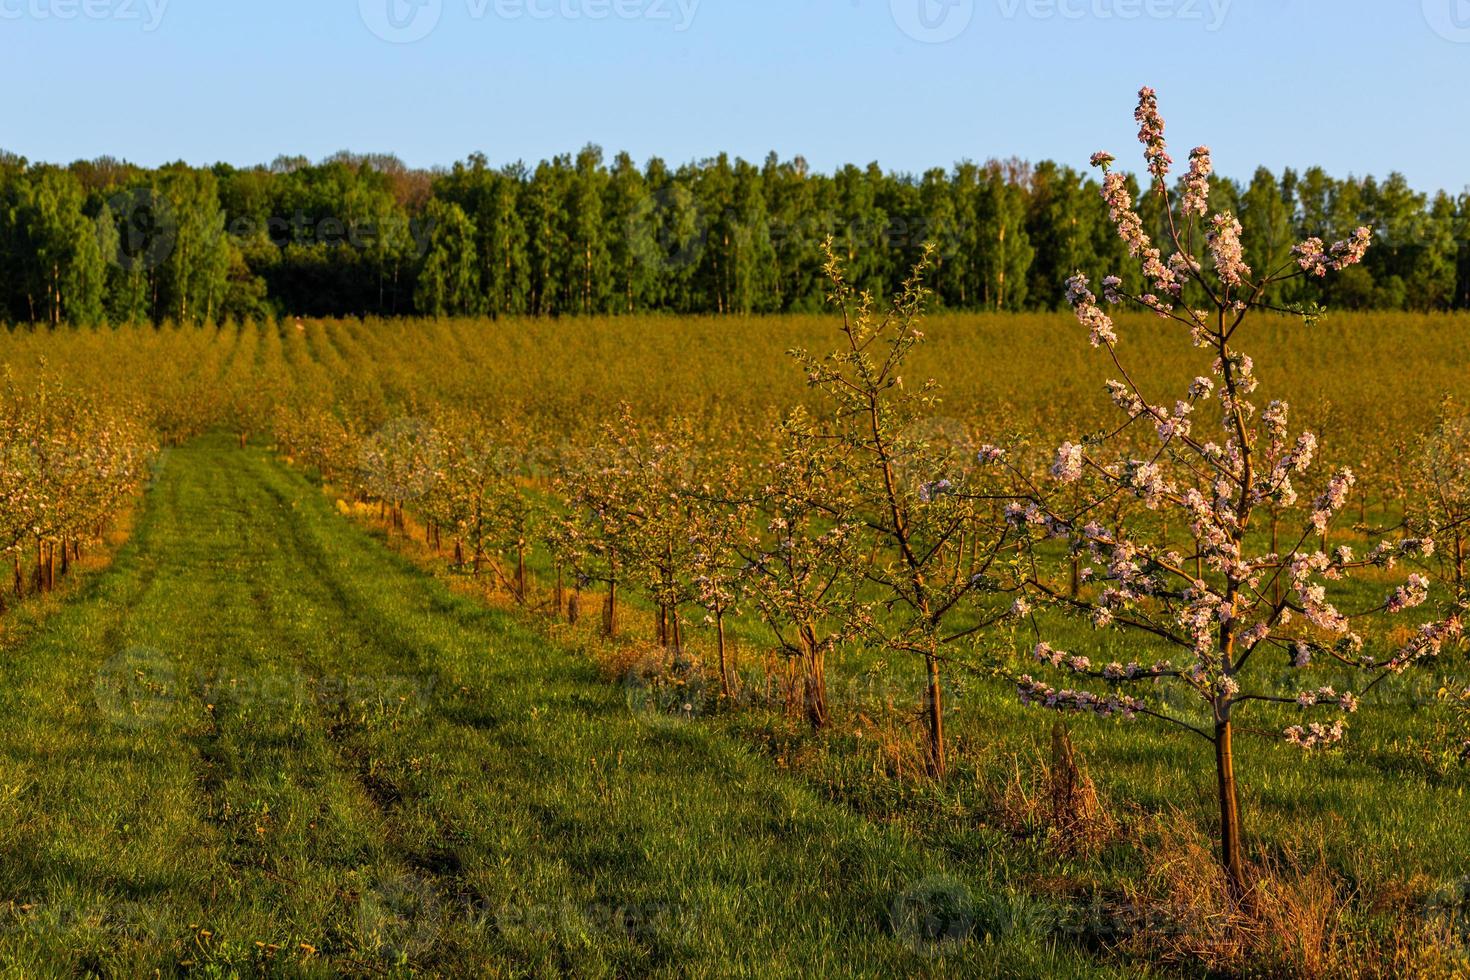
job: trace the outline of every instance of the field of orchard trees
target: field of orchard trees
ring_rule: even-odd
[[[0,843],[0,956],[21,968],[338,972],[722,973],[749,941],[791,974],[1458,976],[1470,969],[1470,874],[1464,804],[1470,772],[1470,676],[1462,633],[1470,508],[1470,325],[1458,312],[1328,312],[1319,303],[1450,306],[1458,287],[1452,249],[1398,244],[1361,210],[1407,201],[1421,230],[1450,215],[1389,183],[1321,184],[1323,213],[1300,211],[1320,175],[1240,190],[1213,180],[1209,149],[1198,147],[1175,183],[1153,92],[1137,108],[1150,191],[1100,153],[1090,190],[1072,173],[979,168],[910,185],[871,173],[807,179],[795,168],[731,169],[729,214],[772,214],[782,191],[843,200],[989,201],[1024,233],[946,249],[817,243],[776,290],[737,260],[751,226],[703,239],[683,285],[630,285],[609,238],[557,224],[558,272],[535,259],[534,201],[654,185],[672,201],[704,195],[724,164],[659,177],[585,159],[517,176],[472,166],[419,182],[344,162],[247,174],[125,175],[227,199],[254,187],[262,210],[375,181],[385,209],[409,192],[434,220],[430,248],[397,278],[386,255],[370,278],[452,318],[274,319],[269,298],[339,272],[348,309],[389,309],[320,242],[222,258],[222,293],[184,269],[177,244],[158,263],[104,269],[150,298],[114,326],[64,326],[74,284],[41,289],[64,313],[5,334],[0,506],[10,565]],[[105,761],[81,788],[67,787],[30,732],[51,725]],[[1101,203],[1054,206],[1090,217],[1071,246],[1045,237],[1050,179]],[[67,592],[68,568],[135,520],[114,568]],[[88,174],[11,173],[12,187],[54,180],[85,213]],[[1049,304],[1048,276],[1071,311],[955,312]],[[207,880],[158,856],[184,841]],[[515,226],[524,252],[475,243]],[[626,315],[648,307],[729,317]],[[513,256],[500,280],[478,255]],[[236,287],[266,305],[231,308]],[[754,316],[775,295],[785,316]],[[599,312],[573,320],[520,313]]]
[[[1321,469],[1360,473],[1317,530],[1318,490],[1269,508],[1249,542],[1369,562],[1355,583],[1321,570],[1338,607],[1357,612],[1422,600],[1412,582],[1430,580],[1425,605],[1362,627],[1362,652],[1342,658],[1331,633],[1300,619],[1300,634],[1257,655],[1250,698],[1239,715],[1236,751],[1247,881],[1261,883],[1259,920],[1234,928],[1227,879],[1216,875],[1215,752],[1193,729],[1213,735],[1211,708],[1185,679],[1172,691],[1150,675],[1180,661],[1163,625],[1182,611],[1179,597],[1102,606],[1118,556],[1071,546],[1046,525],[1006,521],[1021,484],[1045,486],[1064,435],[1108,426],[1107,369],[1061,316],[939,316],[874,331],[882,359],[895,356],[889,473],[941,626],[928,639],[885,520],[861,521],[889,492],[861,456],[866,439],[832,439],[844,412],[823,362],[786,359],[785,349],[840,350],[834,317],[689,321],[623,317],[559,325],[541,320],[341,321],[12,333],[6,340],[6,529],[15,575],[8,606],[51,588],[154,471],[209,429],[272,448],[431,572],[545,625],[543,641],[591,658],[644,737],[669,738],[694,725],[752,746],[865,818],[901,826],[968,867],[969,892],[946,881],[936,902],[1002,889],[1047,940],[1110,949],[1100,963],[1137,964],[1157,954],[1184,970],[1268,963],[1308,976],[1351,955],[1369,974],[1432,961],[1464,930],[1462,799],[1470,721],[1459,696],[1470,684],[1457,643],[1399,673],[1432,608],[1444,613],[1462,576],[1466,508],[1466,326],[1460,318],[1356,313],[1308,327],[1279,318],[1256,322],[1252,339],[1283,371],[1259,370],[1265,399],[1292,398],[1320,437]],[[1134,531],[1140,570],[1169,554],[1185,574],[1212,575],[1192,517],[1119,494],[1097,512],[1097,525]],[[1201,368],[1198,351],[1155,320],[1120,318],[1120,349],[1148,353],[1131,380],[1154,391]],[[1018,683],[1033,699],[1107,717],[1054,724],[1017,700]],[[1255,597],[1300,607],[1296,582],[1266,582]],[[924,939],[925,964],[965,955],[943,935]],[[1085,499],[1099,472],[1064,490],[1066,506]],[[1298,948],[1285,938],[1303,916],[1318,924]],[[1039,389],[1028,365],[1042,365],[1053,382]]]

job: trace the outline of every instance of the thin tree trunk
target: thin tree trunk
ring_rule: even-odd
[[[1279,514],[1274,507],[1271,511],[1271,546],[1272,554],[1279,555]],[[1273,605],[1279,605],[1281,597],[1281,579],[1279,573],[1273,577]]]
[[[721,680],[721,692],[723,697],[729,699],[732,695],[731,673],[727,653],[727,643],[724,625],[724,615],[723,610],[717,610],[715,614],[719,668]]]
[[[611,638],[616,636],[617,630],[617,584],[615,579],[609,582],[609,588],[604,610],[604,617],[603,628],[604,636]]]
[[[1227,876],[1233,900],[1239,901],[1246,895],[1247,881],[1242,848],[1241,824],[1233,757],[1231,721],[1227,718],[1217,722],[1215,733],[1218,790],[1220,813],[1221,862]]]
[[[807,663],[805,683],[805,704],[807,717],[813,728],[818,729],[824,728],[829,722],[825,676],[825,656],[810,643],[806,659]]]
[[[1465,554],[1463,532],[1462,528],[1457,527],[1455,531],[1454,544],[1455,579],[1458,592],[1464,592]]]
[[[516,579],[517,603],[524,604],[527,600],[527,570],[525,558],[525,549],[523,544],[517,544],[517,566]]]
[[[925,699],[925,709],[928,732],[927,764],[931,777],[942,780],[947,774],[947,764],[943,718],[942,690],[939,661],[936,655],[931,651],[926,653],[927,683]]]

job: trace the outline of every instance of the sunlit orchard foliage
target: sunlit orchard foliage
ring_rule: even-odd
[[[345,425],[368,433],[422,405],[461,405],[499,417],[524,416],[553,444],[584,440],[625,404],[642,421],[697,417],[701,428],[736,446],[767,440],[781,414],[798,404],[820,412],[823,397],[783,363],[785,350],[827,350],[834,324],[830,315],[736,319],[636,317],[579,320],[575,325],[547,320],[342,321],[258,322],[199,329],[14,330],[0,335],[0,360],[25,376],[83,383],[100,404],[134,399],[165,441],[225,422],[220,413],[242,391],[260,415],[255,431],[266,432],[282,408],[337,411]],[[1289,400],[1299,421],[1318,431],[1328,456],[1374,454],[1361,478],[1371,511],[1390,502],[1402,519],[1396,492],[1385,484],[1396,447],[1413,443],[1437,423],[1438,401],[1447,394],[1470,405],[1470,326],[1458,315],[1334,314],[1308,335],[1283,316],[1264,315],[1251,324],[1259,345],[1277,352],[1282,370],[1262,380],[1260,398]],[[1106,423],[1110,405],[1096,396],[1109,376],[1108,365],[1056,341],[1070,322],[1058,314],[970,315],[928,314],[924,342],[911,353],[907,374],[943,382],[944,416],[981,432],[1016,426],[1050,444]],[[1193,369],[1190,340],[1151,315],[1122,313],[1114,319],[1142,353],[1133,375],[1141,385],[1161,386]]]
[[[566,505],[567,513],[558,516],[558,531],[549,539],[556,549],[556,561],[572,573],[579,593],[591,584],[605,587],[607,592],[602,611],[602,630],[606,636],[616,636],[619,624],[619,591],[637,571],[633,568],[646,489],[645,458],[659,465],[651,450],[639,445],[643,437],[632,417],[623,411],[614,422],[605,422],[598,434],[585,448],[572,448],[559,463],[554,489]]]
[[[858,634],[887,652],[922,659],[926,680],[923,696],[929,771],[942,778],[947,772],[941,662],[956,644],[976,638],[1005,615],[1005,606],[983,600],[1008,588],[992,572],[1009,540],[996,502],[1004,497],[979,481],[962,433],[929,425],[940,404],[937,381],[905,380],[906,361],[925,336],[918,328],[928,290],[923,281],[934,256],[927,251],[887,313],[879,314],[869,293],[857,293],[847,282],[842,264],[829,248],[827,270],[833,304],[841,311],[843,346],[820,358],[802,349],[792,352],[807,374],[809,384],[825,396],[827,415],[806,437],[824,450],[817,460],[829,485],[802,493],[803,502],[832,527],[822,533],[854,538],[868,555],[859,580],[871,588],[883,611],[877,615],[863,607],[853,622]],[[985,445],[978,455],[991,460],[1002,451]],[[835,554],[829,562],[840,575],[845,556]]]
[[[525,475],[511,482],[532,501],[551,501],[540,527],[530,520],[528,538],[499,519],[481,549],[514,570],[516,541],[554,556],[568,586],[607,590],[610,535],[590,534],[585,506],[577,516],[548,474],[580,468],[577,456],[608,440],[598,427],[627,408],[631,424],[654,433],[689,417],[703,446],[679,478],[696,489],[685,506],[701,503],[697,487],[708,483],[727,506],[712,511],[716,526],[734,503],[754,507],[778,450],[779,418],[794,405],[806,406],[809,421],[827,418],[830,399],[783,363],[786,349],[830,350],[834,323],[830,317],[729,320],[633,318],[579,321],[575,329],[539,320],[252,322],[227,327],[13,332],[0,337],[0,360],[32,376],[82,384],[98,404],[138,404],[136,418],[167,442],[216,426],[272,433],[283,452],[351,495],[369,499],[378,491],[405,498],[420,492],[421,474],[399,474],[397,491],[382,484],[384,472],[362,465],[379,448],[466,412],[484,419],[489,444],[533,456],[510,462]],[[1280,373],[1264,379],[1259,395],[1302,403],[1309,424],[1329,421],[1328,455],[1374,469],[1359,475],[1370,525],[1392,527],[1403,519],[1401,483],[1379,461],[1433,427],[1438,394],[1470,398],[1468,333],[1455,317],[1334,316],[1307,332],[1270,313],[1251,324],[1260,345],[1279,352]],[[976,433],[1024,432],[1043,445],[1106,424],[1107,403],[1097,398],[1110,369],[1055,341],[1066,326],[1051,315],[937,316],[925,320],[924,341],[905,352],[905,375],[944,381],[943,426],[914,428],[936,450],[966,462],[961,479],[973,479]],[[1152,315],[1123,315],[1115,323],[1142,356],[1130,377],[1149,391],[1197,372],[1190,340]],[[695,546],[673,602],[684,616],[710,617],[713,635],[727,624],[698,579],[712,570],[735,595],[754,584],[741,557]],[[1114,524],[1133,511],[1165,541],[1187,531],[1180,521],[1120,494],[1099,511]],[[451,541],[458,526],[440,511],[443,495],[426,494],[403,504]],[[1036,476],[1051,465],[1016,446],[1010,462]],[[648,570],[629,566],[616,573],[620,586],[641,592]],[[1393,364],[1393,370],[1357,371],[1350,384],[1333,383],[1345,364]],[[744,541],[751,523],[741,518],[715,537]],[[1277,514],[1282,522],[1307,517],[1305,499]],[[934,512],[965,503],[959,495],[934,494]],[[1141,449],[1152,434],[1135,425],[1121,435]],[[749,617],[761,615],[753,593],[736,606]],[[912,480],[911,487],[956,477],[937,471]]]
[[[740,614],[750,593],[748,576],[756,567],[744,561],[739,547],[753,520],[754,502],[749,499],[731,498],[731,490],[738,490],[743,467],[738,461],[722,466],[707,466],[704,471],[714,482],[699,485],[686,497],[687,515],[686,531],[692,549],[688,567],[693,603],[703,614],[702,625],[713,629],[717,667],[723,697],[730,698],[737,693],[736,665],[727,630],[727,620]]]
[[[360,433],[355,430],[350,420],[342,417],[332,408],[302,408],[282,405],[275,408],[271,418],[271,428],[278,448],[287,459],[319,475],[324,481],[341,486],[350,486],[358,473]]]
[[[1470,416],[1452,400],[1447,399],[1442,406],[1439,421],[1419,442],[1408,481],[1413,491],[1414,508],[1407,521],[1415,532],[1431,538],[1436,542],[1443,560],[1441,564],[1459,592],[1465,592],[1467,526],[1470,522]]]
[[[710,611],[723,649],[723,619],[737,595],[726,564],[728,544],[738,530],[739,506],[727,512],[718,509],[705,467],[720,465],[687,420],[674,419],[658,427],[637,421],[625,407],[601,426],[595,438],[562,447],[552,487],[558,499],[555,531],[547,538],[558,565],[572,574],[579,592],[593,583],[608,588],[603,611],[603,630],[611,636],[618,631],[619,588],[627,588],[642,596],[657,610],[657,641],[678,655],[684,651],[686,614],[691,607]]]
[[[1135,115],[1158,205],[1169,213],[1169,235],[1157,246],[1145,231],[1124,178],[1111,168],[1111,154],[1095,153],[1111,218],[1144,276],[1144,289],[1134,294],[1112,275],[1101,286],[1107,304],[1133,304],[1174,323],[1197,347],[1200,371],[1176,381],[1172,398],[1129,374],[1130,347],[1079,272],[1068,283],[1068,300],[1116,375],[1107,386],[1122,420],[1093,435],[1061,443],[1047,481],[1016,472],[1027,493],[1007,513],[1016,528],[1027,533],[1034,557],[1018,564],[1034,605],[1089,618],[1096,630],[1134,633],[1154,657],[1126,663],[1095,663],[1084,653],[1060,650],[1046,640],[1047,622],[1037,618],[1034,659],[1045,669],[1089,684],[1058,687],[1027,674],[1017,678],[1022,702],[1062,711],[1161,720],[1212,743],[1218,777],[1221,859],[1237,896],[1248,890],[1232,738],[1251,708],[1277,726],[1283,705],[1304,718],[1284,729],[1283,738],[1308,750],[1339,742],[1365,691],[1438,654],[1463,632],[1459,612],[1417,626],[1406,640],[1387,650],[1365,640],[1375,618],[1406,613],[1429,599],[1429,578],[1411,571],[1376,601],[1340,610],[1332,592],[1356,573],[1424,560],[1435,551],[1432,538],[1385,539],[1361,554],[1348,545],[1322,550],[1328,528],[1348,504],[1356,475],[1346,467],[1315,476],[1319,444],[1313,432],[1292,432],[1286,401],[1259,402],[1256,364],[1236,343],[1252,311],[1275,308],[1269,298],[1276,284],[1342,272],[1361,261],[1373,238],[1366,226],[1330,245],[1309,237],[1268,268],[1252,269],[1245,257],[1240,224],[1229,211],[1209,212],[1210,150],[1195,148],[1180,196],[1172,200],[1165,180],[1171,165],[1155,93],[1144,88]],[[1192,542],[1185,552],[1156,542],[1153,527],[1135,512],[1111,522],[1099,519],[1098,503],[1123,494],[1189,528]],[[1061,541],[1084,562],[1081,594],[1069,594],[1050,572],[1042,550],[1047,541]],[[1080,502],[1052,488],[1073,483],[1089,473],[1107,487],[1101,497]],[[1313,672],[1360,674],[1356,689],[1330,687]],[[1280,691],[1268,674],[1286,665],[1297,673],[1296,691]],[[1276,520],[1288,508],[1302,520],[1278,545]],[[1117,445],[1122,434],[1152,430],[1153,446]],[[1164,690],[1177,684],[1195,695],[1194,706],[1164,699]],[[1320,311],[1302,307],[1302,331],[1314,330]],[[1189,249],[1196,229],[1204,229],[1205,254]],[[1261,521],[1271,521],[1271,540],[1258,534]]]
[[[108,524],[143,482],[154,448],[127,406],[100,407],[48,383],[20,388],[12,376],[0,394],[0,549],[10,558],[14,574],[13,591],[18,598],[33,586],[36,591],[53,589],[58,571],[64,574],[83,546],[100,539]],[[22,570],[29,558],[34,558],[34,575],[28,584]]]
[[[527,561],[546,516],[542,499],[532,481],[539,472],[539,458],[542,453],[533,434],[513,421],[488,419],[472,414],[451,429],[450,454],[445,471],[457,478],[459,487],[470,487],[470,495],[480,497],[475,507],[480,509],[473,524],[464,518],[476,509],[463,507],[464,495],[459,496],[459,527],[477,554],[492,553],[506,555],[513,567],[504,571],[496,564],[496,572],[507,580],[518,602],[525,603],[529,596]]]
[[[496,167],[479,154],[442,171],[411,170],[393,156],[338,154],[316,164],[285,156],[265,166],[193,168],[176,163],[152,171],[108,158],[55,167],[0,154],[0,321],[58,323],[206,322],[220,316],[506,315],[816,312],[824,306],[822,241],[835,238],[855,287],[883,296],[896,292],[927,242],[937,247],[931,281],[937,308],[1010,310],[1057,307],[1056,283],[1075,268],[1096,276],[1122,259],[1090,175],[1050,161],[991,160],[904,174],[850,164],[819,174],[800,157],[753,162],[724,155],[674,166],[655,158],[642,163],[590,146],[537,163]],[[1459,258],[1470,217],[1465,195],[1415,193],[1403,177],[1334,179],[1318,168],[1275,174],[1262,167],[1243,182],[1203,173],[1199,180],[1243,223],[1247,262],[1265,267],[1292,242],[1320,232],[1339,238],[1368,223],[1384,243],[1364,264],[1332,282],[1274,283],[1265,296],[1272,303],[1319,300],[1344,308],[1444,309],[1470,306],[1470,270]],[[1162,211],[1147,204],[1139,210],[1150,234],[1162,234]]]
[[[1457,715],[1461,740],[1459,756],[1462,761],[1470,761],[1470,687],[1457,691],[1445,691],[1446,695],[1451,701]]]
[[[775,644],[799,673],[800,708],[812,726],[822,727],[830,721],[827,675],[828,660],[859,635],[872,617],[871,605],[861,595],[863,556],[860,525],[850,516],[851,488],[836,471],[836,452],[812,418],[798,409],[783,422],[777,455],[766,464],[755,496],[755,522],[737,548],[747,570],[745,581],[754,609],[769,629]]]

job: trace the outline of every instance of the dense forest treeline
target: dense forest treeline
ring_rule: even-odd
[[[967,162],[915,176],[847,165],[833,174],[813,173],[801,158],[753,163],[725,156],[672,168],[657,158],[640,168],[624,153],[609,162],[591,145],[572,157],[494,168],[479,154],[447,170],[413,171],[391,156],[337,155],[315,165],[302,158],[280,158],[269,166],[194,168],[180,163],[148,170],[106,158],[59,167],[0,153],[0,319],[13,323],[190,322],[281,315],[553,315],[632,312],[725,313],[810,311],[823,304],[821,243],[832,235],[856,287],[891,294],[928,241],[938,246],[931,276],[936,306],[952,309],[1046,309],[1062,305],[1062,281],[1076,269],[1094,275],[1129,266],[1091,175],[1052,162]],[[1376,243],[1365,262],[1329,282],[1293,280],[1266,298],[1274,304],[1321,303],[1336,307],[1427,310],[1470,307],[1470,194],[1420,194],[1396,173],[1385,179],[1336,179],[1317,168],[1276,175],[1262,167],[1248,183],[1213,179],[1213,207],[1236,212],[1244,228],[1247,264],[1266,273],[1290,261],[1290,246],[1306,237],[1342,238],[1363,223],[1374,227]],[[1150,225],[1164,220],[1152,196],[1139,207]]]

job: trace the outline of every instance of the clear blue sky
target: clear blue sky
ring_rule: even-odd
[[[1213,145],[1219,171],[1240,178],[1258,165],[1322,165],[1338,176],[1400,170],[1420,189],[1462,190],[1470,178],[1470,0],[0,0],[0,77],[9,96],[0,119],[0,146],[36,160],[65,161],[108,153],[148,165],[169,161],[256,163],[286,152],[318,158],[340,149],[394,152],[416,167],[450,163],[478,149],[498,163],[574,150],[588,142],[681,163],[723,150],[752,159],[802,154],[818,169],[877,160],[885,169],[905,171],[994,156],[1049,157],[1083,166],[1092,150],[1105,147],[1136,166],[1131,109],[1140,82],[1158,87],[1176,160],[1201,141]]]

